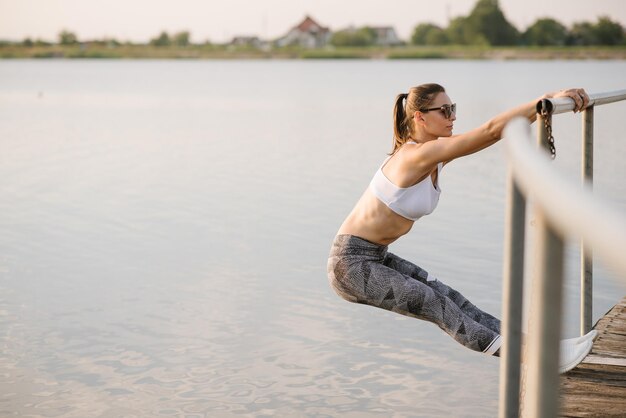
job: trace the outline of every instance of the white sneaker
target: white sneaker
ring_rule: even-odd
[[[560,346],[559,373],[564,373],[574,368],[588,355],[592,348],[593,344],[593,339],[579,342],[566,340],[562,340]],[[569,339],[573,341],[577,339]]]
[[[582,336],[566,339],[560,340],[561,344],[568,344],[572,343],[579,344],[588,341],[593,341],[597,338],[598,334],[597,330],[593,330],[588,333]]]
[[[591,330],[591,331],[584,335],[580,337],[579,338],[578,336],[579,342],[588,341],[595,341],[598,335],[598,331],[594,330]]]

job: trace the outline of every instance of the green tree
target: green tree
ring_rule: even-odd
[[[34,41],[33,43],[32,39],[27,37],[22,41],[22,45],[25,47],[30,47],[34,46]]]
[[[462,45],[466,43],[467,27],[467,21],[466,17],[458,17],[453,19],[445,30],[447,38],[449,39],[452,44]]]
[[[568,38],[568,33],[567,28],[557,21],[551,18],[544,18],[539,19],[526,30],[522,37],[525,42],[530,45],[548,46],[549,45],[564,45]]]
[[[445,32],[446,36],[450,43],[458,45],[489,45],[489,42],[483,34],[477,32],[467,17],[457,17],[451,21]]]
[[[378,40],[378,35],[376,31],[370,27],[366,26],[361,28],[357,31],[357,32],[361,34],[360,36],[364,36],[362,37],[369,39],[370,45],[376,43]]]
[[[163,46],[168,46],[172,43],[170,38],[166,31],[162,31],[159,36],[150,40],[151,45],[160,47]]]
[[[611,21],[610,18],[605,16],[600,18],[593,28],[595,36],[599,44],[604,45],[618,45],[624,42],[624,28],[619,23]]]
[[[578,22],[573,25],[569,32],[568,37],[566,41],[568,45],[581,45],[586,46],[599,44],[595,32],[594,27],[591,23],[587,22]]]
[[[58,35],[59,43],[63,45],[69,45],[76,44],[78,41],[77,36],[72,32],[66,30],[62,30]]]
[[[172,42],[174,45],[181,46],[186,46],[190,45],[190,33],[187,31],[182,31],[184,32],[179,32],[174,35],[173,34]]]
[[[411,39],[411,43],[417,45],[446,45],[449,41],[448,36],[445,30],[438,26],[430,23],[425,23],[419,25],[415,27]]]
[[[473,43],[480,38],[475,35],[482,35],[490,45],[514,45],[518,43],[519,39],[519,31],[508,21],[499,7],[498,0],[479,0],[470,14],[467,18],[469,43]]]
[[[334,32],[330,40],[331,45],[339,47],[352,46],[356,46],[360,47],[373,45],[376,40],[376,34],[374,30],[368,27],[364,27],[359,29],[348,29]]]
[[[426,40],[427,45],[445,45],[449,44],[449,40],[447,35],[445,31],[443,29],[440,31],[432,31],[427,35]]]

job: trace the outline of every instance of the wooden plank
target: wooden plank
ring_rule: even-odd
[[[594,328],[600,333],[595,342],[591,352],[576,368],[561,376],[560,386],[561,392],[561,405],[560,416],[565,417],[626,417],[626,296],[612,308],[604,317],[599,320]]]
[[[588,355],[583,361],[583,363],[595,364],[612,365],[617,366],[626,367],[626,359],[617,357],[610,357],[595,355]]]

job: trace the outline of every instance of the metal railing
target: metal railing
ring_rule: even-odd
[[[500,417],[518,417],[520,409],[520,367],[522,351],[522,298],[523,294],[526,197],[532,197],[536,232],[534,245],[538,259],[538,270],[534,279],[537,292],[531,310],[533,316],[527,351],[528,357],[528,394],[529,417],[558,417],[559,389],[558,355],[561,326],[564,240],[581,239],[583,246],[581,268],[581,334],[586,333],[591,327],[591,249],[620,275],[626,279],[626,218],[593,195],[591,189],[593,161],[593,110],[595,106],[626,99],[626,90],[616,92],[590,95],[590,106],[583,113],[583,187],[573,184],[551,166],[547,153],[539,151],[532,144],[528,122],[521,118],[510,122],[505,131],[507,157],[510,162],[508,186],[504,264],[503,315],[503,345],[500,378]],[[538,113],[545,109],[544,117],[573,110],[574,102],[568,98],[542,100],[538,105]],[[538,140],[541,145],[546,144],[547,134],[543,117],[538,115]]]

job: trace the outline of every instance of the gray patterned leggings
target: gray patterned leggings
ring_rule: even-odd
[[[461,294],[428,274],[425,270],[387,251],[387,246],[376,244],[352,235],[337,235],[333,243],[328,262],[328,275],[331,286],[341,297],[351,302],[366,304],[435,323],[458,342],[468,348],[489,354],[498,355],[501,343],[500,334],[500,321],[472,304]]]

